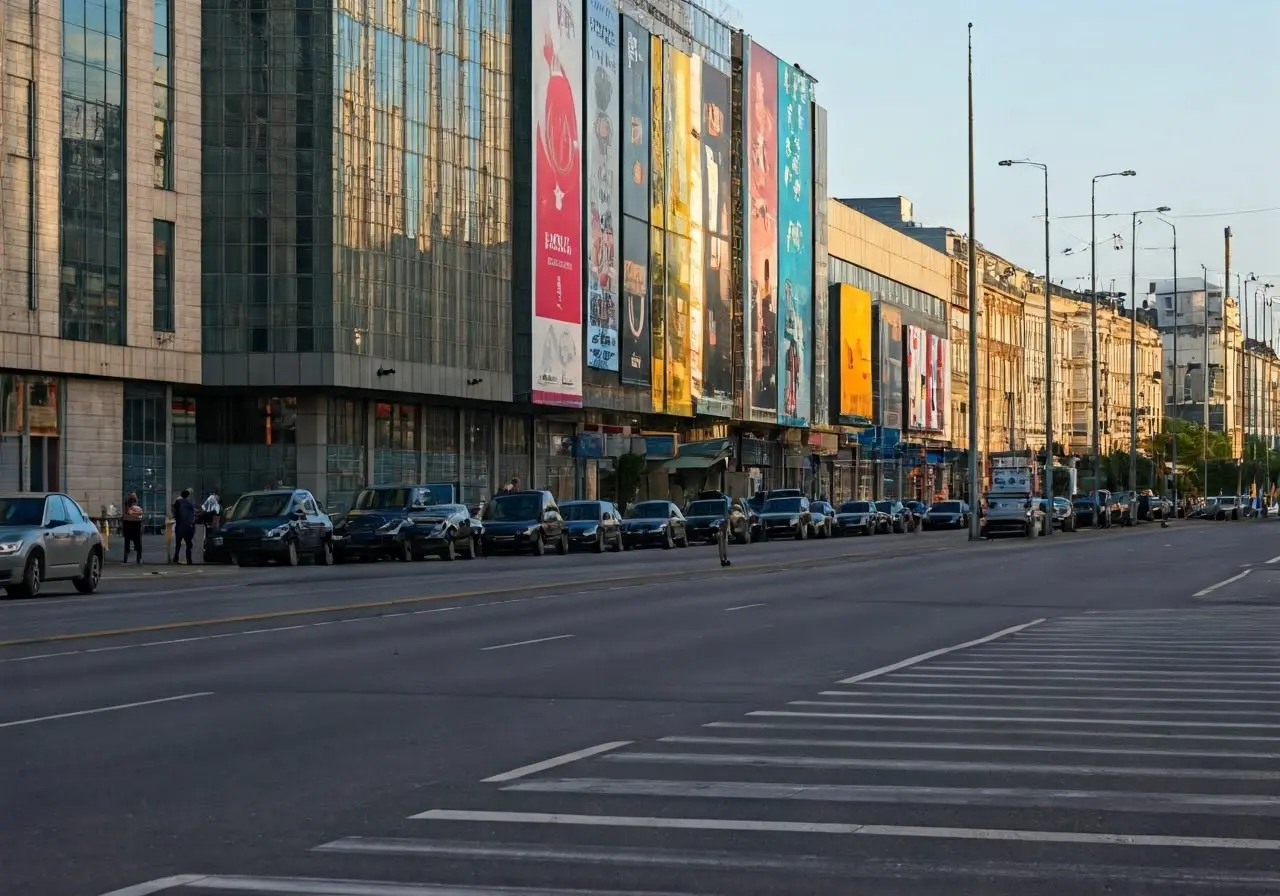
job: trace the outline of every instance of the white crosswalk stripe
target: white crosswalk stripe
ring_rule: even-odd
[[[1280,893],[1280,609],[1223,605],[1186,611],[1094,613],[1013,630],[837,682],[818,682],[810,695],[646,740],[608,742],[503,771],[405,819],[386,819],[383,836],[348,836],[317,845],[311,852],[317,874],[295,878],[186,876],[156,889],[123,890],[113,896],[292,893],[325,896],[538,896],[640,892],[651,894],[814,894],[828,896],[1107,894]]]

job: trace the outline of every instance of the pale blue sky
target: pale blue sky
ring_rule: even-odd
[[[1090,179],[1096,174],[1134,168],[1139,176],[1098,182],[1098,211],[1126,214],[1097,221],[1099,286],[1129,291],[1129,211],[1168,204],[1179,231],[1179,276],[1199,276],[1201,262],[1218,272],[1223,266],[1223,227],[1234,229],[1232,269],[1267,273],[1280,286],[1280,67],[1275,56],[1280,30],[1280,0],[1079,0],[1070,4],[1031,0],[731,0],[742,28],[780,57],[799,64],[818,79],[817,98],[829,111],[831,196],[908,196],[919,222],[967,232],[966,68],[965,24],[974,22],[976,133],[977,238],[988,248],[1037,273],[1043,272],[1042,179],[1036,168],[997,168],[1000,158],[1034,159],[1050,166],[1053,281],[1087,289]],[[1172,275],[1171,232],[1165,225],[1149,223],[1138,228],[1138,293],[1146,293],[1145,280]],[[1124,232],[1124,251],[1113,251],[1109,237]]]

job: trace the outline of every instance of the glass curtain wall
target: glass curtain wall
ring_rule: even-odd
[[[464,410],[465,428],[463,433],[462,460],[461,500],[468,504],[479,504],[488,499],[492,489],[491,459],[493,444],[493,416],[489,411],[477,410]]]
[[[0,373],[0,490],[9,491],[22,491],[21,472],[21,428],[19,395],[23,386],[21,378],[17,375]]]
[[[577,464],[572,452],[575,435],[575,424],[550,421],[537,421],[537,460],[538,464],[536,480],[531,486],[550,490],[558,502],[572,500],[577,496]]]
[[[424,479],[427,484],[439,483],[455,485],[460,483],[459,458],[459,413],[457,409],[440,407],[427,407],[423,409],[424,415]]]
[[[357,400],[341,398],[329,398],[327,404],[326,480],[327,512],[338,513],[347,510],[355,494],[367,483],[365,468],[367,432],[364,422],[363,404]]]
[[[166,453],[168,438],[168,415],[166,405],[166,389],[162,386],[126,382],[124,390],[123,425],[123,493],[115,504],[123,509],[123,498],[131,492],[136,493],[144,512],[144,529],[149,532],[162,532],[167,510],[168,483]],[[190,487],[197,504],[203,497],[198,490],[201,484],[194,481],[178,481],[174,483],[176,493]],[[87,508],[91,514],[98,512],[98,508]]]
[[[499,459],[498,480],[499,486],[508,482],[515,476],[523,487],[532,487],[531,478],[531,454],[530,419],[523,416],[502,416],[499,444]]]
[[[414,483],[418,481],[419,456],[418,445],[418,430],[421,410],[415,405],[401,403],[377,402],[375,406],[374,433],[375,438],[374,471],[373,480],[375,484]]]

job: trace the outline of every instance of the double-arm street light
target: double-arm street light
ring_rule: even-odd
[[[1023,165],[1041,169],[1044,179],[1044,242],[1045,264],[1044,272],[1045,292],[1045,356],[1044,373],[1045,395],[1045,456],[1044,485],[1045,513],[1051,515],[1053,511],[1053,404],[1052,390],[1053,370],[1052,305],[1050,269],[1049,174],[1047,164],[1028,160],[1003,160],[998,163],[1002,168]],[[1052,533],[1053,525],[1047,525],[1045,534]]]
[[[1172,344],[1172,391],[1176,416],[1180,419],[1181,386],[1178,374],[1178,324],[1179,302],[1177,256],[1177,225],[1165,218],[1161,217],[1156,219],[1172,228],[1173,240],[1172,246],[1173,258]],[[1177,460],[1178,434],[1175,427],[1172,427],[1171,463],[1173,472],[1173,483],[1172,496],[1175,520],[1178,503]],[[1162,377],[1161,388],[1161,399],[1163,403],[1163,392],[1164,386]]]
[[[1171,210],[1167,205],[1136,211],[1131,214],[1131,279],[1130,300],[1132,304],[1130,316],[1131,325],[1130,370],[1130,414],[1131,418],[1129,456],[1129,481],[1130,501],[1135,500],[1136,490],[1137,422],[1138,413],[1137,398],[1137,369],[1136,322],[1138,307],[1136,288],[1136,230],[1138,215],[1149,213],[1164,214]]]
[[[1209,400],[1209,379],[1210,375],[1209,354],[1209,293],[1208,270],[1206,265],[1201,264],[1203,279],[1203,362],[1202,366],[1203,398],[1202,421],[1203,425],[1202,438],[1203,468],[1203,500],[1208,501],[1208,479],[1209,463],[1207,447],[1207,437],[1210,421]]]
[[[1092,398],[1091,404],[1092,414],[1092,458],[1096,490],[1099,467],[1100,449],[1100,422],[1099,415],[1100,399],[1098,343],[1096,240],[1096,185],[1099,180],[1112,177],[1131,177],[1136,175],[1136,170],[1128,169],[1123,171],[1102,174],[1093,177],[1091,185],[1091,202],[1090,225],[1091,230],[1090,249],[1091,338]]]

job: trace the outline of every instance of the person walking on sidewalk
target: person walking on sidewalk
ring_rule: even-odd
[[[132,492],[125,499],[121,525],[124,542],[124,563],[129,563],[130,545],[136,547],[136,564],[142,564],[142,552],[141,537],[144,512],[136,494]]]
[[[174,534],[174,555],[171,561],[175,564],[179,563],[181,548],[185,542],[186,563],[190,566],[193,562],[193,542],[196,522],[196,509],[194,504],[190,499],[191,489],[184,489],[179,498],[175,500],[172,508],[175,525]]]
[[[204,527],[204,538],[202,544],[202,555],[207,553],[210,537],[220,524],[221,508],[221,500],[220,487],[215,486],[202,505],[199,512],[200,521]]]

